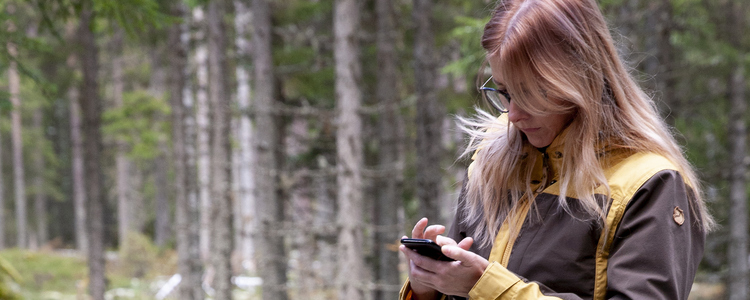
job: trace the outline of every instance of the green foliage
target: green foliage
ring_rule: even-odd
[[[169,124],[165,117],[171,112],[165,97],[157,98],[142,90],[131,91],[123,94],[123,103],[121,107],[107,110],[103,115],[103,133],[128,146],[128,156],[134,159],[142,161],[153,159],[160,153],[158,147],[159,142],[168,139]]]
[[[484,25],[489,21],[489,17],[479,19],[468,17],[458,16],[456,19],[457,26],[450,32],[449,36],[459,42],[461,55],[459,59],[448,64],[442,68],[442,72],[459,76],[464,76],[469,79],[469,86],[472,86],[474,83],[472,79],[476,77],[472,74],[476,74],[485,58],[485,52],[478,41],[478,37],[482,35],[484,29]]]
[[[159,3],[153,0],[132,0],[122,1],[100,0],[94,0],[94,10],[104,18],[116,20],[129,34],[133,35],[146,30],[152,26],[160,28],[174,22],[179,21],[179,19],[170,17],[166,12],[161,10]]]

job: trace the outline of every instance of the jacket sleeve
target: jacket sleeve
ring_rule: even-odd
[[[607,299],[687,299],[704,249],[705,233],[700,224],[700,217],[691,207],[693,192],[684,182],[679,173],[671,170],[665,170],[656,174],[650,179],[634,194],[626,209],[613,241],[608,266]]]

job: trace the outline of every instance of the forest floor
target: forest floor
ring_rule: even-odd
[[[86,276],[87,272],[86,259],[81,253],[70,250],[29,250],[7,249],[0,251],[0,256],[11,264],[21,276],[21,280],[11,284],[11,289],[21,295],[21,299],[38,300],[71,300],[84,299],[87,292]],[[174,292],[163,298],[157,297],[176,270],[176,254],[172,251],[160,251],[140,249],[135,253],[107,252],[107,270],[108,288],[106,296],[107,300],[124,299],[157,300],[161,299],[168,300],[177,299]],[[689,299],[694,300],[723,299],[724,287],[721,283],[699,281],[694,283]],[[252,288],[235,288],[233,300],[260,300],[258,291]]]
[[[85,255],[73,250],[52,249],[32,250],[7,249],[0,251],[0,257],[8,262],[20,274],[21,280],[9,284],[10,288],[24,299],[35,300],[72,300],[85,299],[88,289],[86,277],[88,272]],[[106,299],[172,300],[177,298],[174,290],[165,297],[156,297],[160,292],[164,294],[164,287],[176,271],[176,253],[171,250],[161,250],[147,244],[135,242],[129,251],[112,251],[106,253],[106,268],[107,286]],[[244,289],[235,287],[234,300],[259,300],[260,298],[254,288]]]

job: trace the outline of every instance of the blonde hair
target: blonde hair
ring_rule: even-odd
[[[560,189],[559,204],[570,213],[565,195],[575,195],[586,212],[592,217],[603,221],[606,210],[595,200],[594,191],[597,186],[602,186],[609,192],[609,187],[603,171],[599,150],[603,147],[658,153],[673,162],[695,194],[691,206],[703,230],[708,230],[715,224],[703,201],[699,180],[670,131],[669,127],[658,114],[654,101],[639,87],[618,55],[603,15],[594,0],[507,0],[500,2],[485,29],[481,42],[489,60],[495,60],[508,90],[523,92],[513,94],[513,104],[531,114],[559,113],[572,111],[576,114],[564,136],[564,156],[559,179]],[[465,222],[476,225],[475,239],[483,245],[491,245],[502,222],[514,214],[524,195],[533,195],[530,184],[533,162],[521,162],[521,154],[535,149],[512,124],[480,111],[474,119],[462,121],[473,139],[464,154],[476,152],[475,163],[467,182]],[[544,100],[550,97],[563,100],[562,104]]]

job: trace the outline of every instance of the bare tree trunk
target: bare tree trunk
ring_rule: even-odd
[[[272,300],[279,300],[288,299],[286,288],[286,250],[284,244],[284,236],[279,233],[284,215],[283,204],[278,194],[279,167],[278,146],[279,135],[277,121],[278,116],[274,107],[276,87],[275,86],[272,53],[271,13],[268,0],[253,0],[251,10],[253,14],[253,38],[252,36],[255,88],[256,126],[255,145],[256,155],[255,174],[257,191],[256,200],[256,262],[260,276],[263,280],[262,291],[263,299]]]
[[[16,210],[17,247],[24,248],[28,246],[27,235],[27,215],[26,211],[27,205],[26,201],[23,156],[22,124],[21,117],[20,88],[20,80],[17,68],[17,64],[15,60],[10,60],[8,68],[8,75],[10,98],[11,104],[13,108],[11,114],[11,134],[12,142],[14,190]],[[18,54],[16,45],[8,41],[7,48],[10,57],[16,58]],[[16,30],[14,22],[9,21],[8,26],[8,31],[13,32]],[[15,8],[10,5],[7,9],[10,14],[15,13]]]
[[[185,23],[172,25],[169,32],[169,43],[171,72],[170,92],[172,111],[173,146],[175,172],[175,199],[178,264],[178,271],[182,278],[178,293],[178,299],[195,300],[202,300],[204,295],[201,285],[201,277],[203,272],[200,254],[200,221],[197,179],[195,158],[195,130],[194,105],[188,77],[191,73],[187,67],[188,51],[190,36],[184,4],[179,3],[173,7],[173,15],[177,17],[184,16]]]
[[[443,149],[441,141],[442,133],[442,112],[435,91],[435,83],[437,76],[434,35],[432,31],[432,0],[414,0],[413,17],[416,28],[414,52],[415,65],[414,69],[417,100],[417,111],[416,115],[417,135],[416,145],[417,149],[417,193],[420,215],[429,218],[432,223],[441,223],[439,206],[442,192],[441,180],[442,176],[441,162]]]
[[[152,174],[154,181],[154,207],[155,211],[154,238],[155,245],[163,246],[170,234],[170,211],[169,194],[167,182],[169,169],[166,140],[160,139],[157,143],[158,153],[153,164]],[[162,62],[163,58],[159,50],[154,49],[152,56],[152,69],[151,78],[149,84],[149,93],[156,98],[160,98],[164,96],[169,83],[169,65]],[[134,201],[132,208],[131,219],[136,220],[134,229],[142,233],[145,229],[145,225],[147,218],[145,212],[149,209],[146,207],[145,198],[140,201]],[[154,117],[156,122],[161,122],[165,116],[158,114]],[[166,51],[171,52],[171,48]]]
[[[730,136],[731,146],[730,151],[732,166],[730,178],[730,196],[729,226],[730,236],[728,253],[729,277],[728,295],[730,300],[742,300],[749,299],[750,295],[747,284],[750,279],[748,260],[748,233],[747,190],[746,159],[747,155],[746,144],[747,131],[745,121],[747,107],[746,90],[746,78],[744,64],[741,60],[744,56],[742,36],[744,25],[743,19],[747,12],[743,7],[744,1],[732,1],[727,12],[729,21],[734,31],[730,38],[730,42],[737,51],[737,61],[732,72],[729,82],[730,112]]]
[[[375,281],[378,286],[374,294],[374,299],[397,299],[400,280],[398,268],[399,259],[397,251],[391,246],[399,236],[400,226],[398,221],[397,210],[401,205],[401,173],[403,165],[402,156],[399,152],[399,143],[403,142],[400,135],[403,131],[403,125],[399,113],[397,61],[395,46],[396,41],[395,14],[393,10],[393,2],[389,0],[377,0],[375,4],[378,23],[377,30],[377,55],[378,65],[376,97],[378,103],[385,108],[378,121],[379,157],[379,167],[382,171],[381,176],[377,182],[377,197],[374,221],[377,229],[375,233],[375,247],[374,251],[377,261],[375,268]]]
[[[5,193],[5,184],[4,177],[2,173],[3,167],[2,168],[3,157],[3,153],[2,155],[3,149],[2,137],[0,134],[0,250],[4,250],[6,246],[5,225],[6,219],[5,208],[6,204]],[[2,133],[2,130],[0,130],[0,133]]]
[[[201,256],[204,261],[208,261],[210,249],[211,237],[210,231],[211,225],[211,217],[209,212],[211,211],[210,178],[210,159],[211,155],[210,144],[209,127],[210,109],[208,95],[208,52],[205,28],[205,13],[201,7],[197,7],[193,9],[193,18],[196,25],[195,37],[196,45],[195,53],[197,85],[196,98],[197,144],[197,158],[199,197],[201,206],[200,235],[200,246]]]
[[[75,220],[75,228],[76,246],[78,250],[84,253],[88,252],[88,238],[86,226],[86,199],[84,169],[82,144],[81,129],[81,114],[78,100],[80,96],[79,91],[77,86],[71,85],[68,90],[69,106],[70,111],[71,151],[72,185]],[[75,69],[77,64],[75,55],[68,56],[67,66],[71,69]]]
[[[360,4],[355,0],[335,0],[334,5],[334,52],[336,79],[335,83],[337,114],[336,146],[337,150],[337,197],[339,205],[338,220],[339,229],[338,244],[339,269],[337,282],[339,299],[364,299],[363,279],[366,275],[362,253],[363,231],[362,216],[363,212],[362,193],[362,170],[363,160],[361,134],[361,120],[359,113],[362,97],[359,85],[361,81],[361,67],[359,59],[359,47],[356,34],[359,28]]]
[[[211,182],[213,203],[211,212],[212,218],[212,265],[215,271],[213,285],[216,291],[215,299],[232,299],[232,289],[231,278],[232,274],[231,261],[231,254],[233,249],[232,222],[231,167],[231,158],[229,134],[231,118],[229,112],[230,103],[227,90],[226,71],[226,40],[223,20],[225,1],[211,1],[209,5],[208,24],[209,42],[210,99],[212,110],[212,139],[211,146],[212,150],[211,161],[212,170]]]
[[[123,140],[116,140],[116,147],[115,162],[116,172],[115,187],[118,209],[118,242],[120,249],[127,249],[127,235],[128,231],[132,230],[131,217],[131,201],[130,190],[132,189],[130,180],[131,178],[131,161],[126,157],[127,150],[127,146]],[[113,102],[114,108],[120,108],[123,104],[124,83],[123,74],[123,60],[122,56],[123,36],[123,29],[116,25],[111,43],[112,59],[112,68]]]
[[[170,236],[171,211],[170,206],[168,192],[168,174],[169,168],[168,159],[166,153],[167,149],[164,141],[159,143],[159,152],[161,153],[156,159],[154,163],[155,197],[154,195],[155,207],[155,234],[154,238],[155,244],[160,247],[164,246],[168,240]]]
[[[48,230],[47,209],[44,174],[45,172],[45,162],[43,148],[41,147],[34,150],[34,163],[36,171],[34,176],[35,196],[35,209],[37,244],[41,246],[45,245],[48,240]],[[42,108],[37,108],[34,112],[33,119],[34,129],[42,135],[43,135],[44,129],[42,122],[43,116]]]
[[[669,0],[647,1],[648,11],[646,21],[647,26],[645,35],[646,49],[650,55],[645,61],[644,65],[646,72],[654,77],[652,88],[660,93],[659,108],[669,123],[673,123],[677,114],[673,113],[680,111],[679,106],[680,102],[676,97],[674,90],[676,84],[673,73],[674,69],[674,48],[671,43],[670,38],[673,30],[672,5]]]
[[[243,261],[252,262],[253,250],[253,244],[251,236],[251,229],[253,229],[255,181],[252,167],[255,160],[255,153],[252,145],[253,137],[253,125],[248,114],[251,102],[250,72],[247,67],[248,62],[251,57],[252,46],[247,39],[247,29],[251,25],[250,12],[246,4],[242,1],[234,0],[236,45],[240,62],[237,67],[236,72],[238,85],[237,90],[237,96],[238,108],[240,112],[237,131],[237,141],[239,145],[236,165],[238,169],[237,175],[238,189],[237,197],[240,215],[237,230],[240,237],[238,243],[238,249]]]
[[[80,18],[79,31],[79,40],[81,47],[80,59],[82,63],[83,75],[83,85],[81,91],[81,107],[83,111],[83,119],[85,162],[84,160],[87,188],[87,194],[89,246],[88,256],[89,276],[89,291],[93,300],[103,300],[106,287],[104,252],[104,217],[103,212],[105,203],[105,199],[102,187],[102,176],[100,160],[102,148],[101,125],[101,103],[98,93],[98,51],[92,26],[94,15],[91,7],[85,7],[82,11]]]

